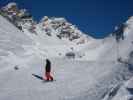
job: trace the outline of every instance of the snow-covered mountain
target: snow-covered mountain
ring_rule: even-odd
[[[31,100],[29,99],[36,100],[36,99],[43,100],[106,100],[131,100],[133,95],[129,95],[128,91],[126,87],[130,87],[128,89],[132,89],[133,88],[131,84],[132,80],[133,70],[133,23],[133,17],[130,17],[127,22],[123,23],[126,25],[123,29],[124,40],[122,37],[117,38],[116,30],[114,33],[103,39],[95,39],[92,37],[85,34],[76,27],[63,18],[56,18],[54,17],[50,18],[46,16],[39,22],[34,21],[32,16],[28,13],[26,9],[21,9],[14,3],[10,3],[6,6],[0,10],[0,69],[1,67],[0,74],[0,99],[3,100],[22,100]],[[52,71],[56,80],[55,82],[51,83],[43,83],[36,79],[37,78],[32,77],[32,73],[34,73],[42,75],[44,70],[43,66],[45,65],[45,58],[49,58],[52,62]],[[17,68],[19,70],[13,70]],[[119,41],[116,40],[119,39]]]
[[[20,29],[23,31],[27,31],[33,34],[39,35],[40,33],[40,32],[44,34],[49,36],[59,38],[57,39],[65,40],[63,39],[70,41],[68,42],[73,41],[75,42],[73,43],[82,44],[88,42],[88,39],[92,39],[92,38],[84,34],[74,25],[70,24],[72,23],[67,22],[67,20],[63,18],[54,18],[56,17],[49,18],[46,16],[44,16],[44,19],[43,17],[39,23],[38,24],[35,20],[34,22],[32,15],[25,9],[20,9],[17,5],[16,3],[10,3],[4,7],[2,7],[1,12],[5,17],[6,17],[14,24]]]
[[[81,57],[80,53],[78,53],[81,48],[82,47],[86,44],[91,44],[95,39],[87,35],[82,32],[74,25],[73,25],[63,18],[57,18],[53,17],[49,18],[46,16],[43,17],[40,22],[36,23],[38,22],[34,21],[32,16],[28,12],[26,9],[20,9],[17,5],[16,3],[10,3],[1,9],[1,15],[2,15],[12,23],[21,31],[31,39],[34,41],[37,46],[39,46],[40,50],[42,50],[50,53],[44,53],[46,54],[63,55],[63,56],[68,52],[77,52],[77,55]],[[56,52],[51,51],[51,49],[54,49]],[[59,48],[56,48],[57,44]],[[50,50],[46,48],[51,48]],[[41,45],[46,45],[44,46]],[[59,49],[61,50],[58,50]]]

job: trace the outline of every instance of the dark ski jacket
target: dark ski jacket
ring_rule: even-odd
[[[51,63],[49,59],[46,59],[46,63],[45,70],[47,72],[51,72]]]

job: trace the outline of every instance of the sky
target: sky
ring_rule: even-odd
[[[133,15],[133,0],[0,0],[0,6],[2,6],[8,3],[9,2],[17,2],[20,7],[28,9],[28,10],[33,16],[35,20],[40,21],[43,16],[58,17],[64,17],[70,22],[75,25],[82,31],[97,38],[102,38],[108,35],[112,32],[114,31],[114,27],[126,21],[129,17]]]

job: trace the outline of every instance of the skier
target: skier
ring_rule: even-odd
[[[124,40],[124,30],[126,26],[125,22],[124,24],[122,24],[117,27],[116,28],[115,32],[113,32],[113,35],[117,36],[116,37],[117,43],[118,41],[119,43],[120,39]]]
[[[53,81],[53,77],[51,75],[51,63],[49,59],[46,59],[46,63],[45,70],[44,80],[49,81]]]

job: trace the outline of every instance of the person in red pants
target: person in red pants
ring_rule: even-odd
[[[45,74],[43,78],[45,79],[43,80],[49,81],[53,81],[53,77],[51,75],[51,63],[49,59],[46,59]]]

